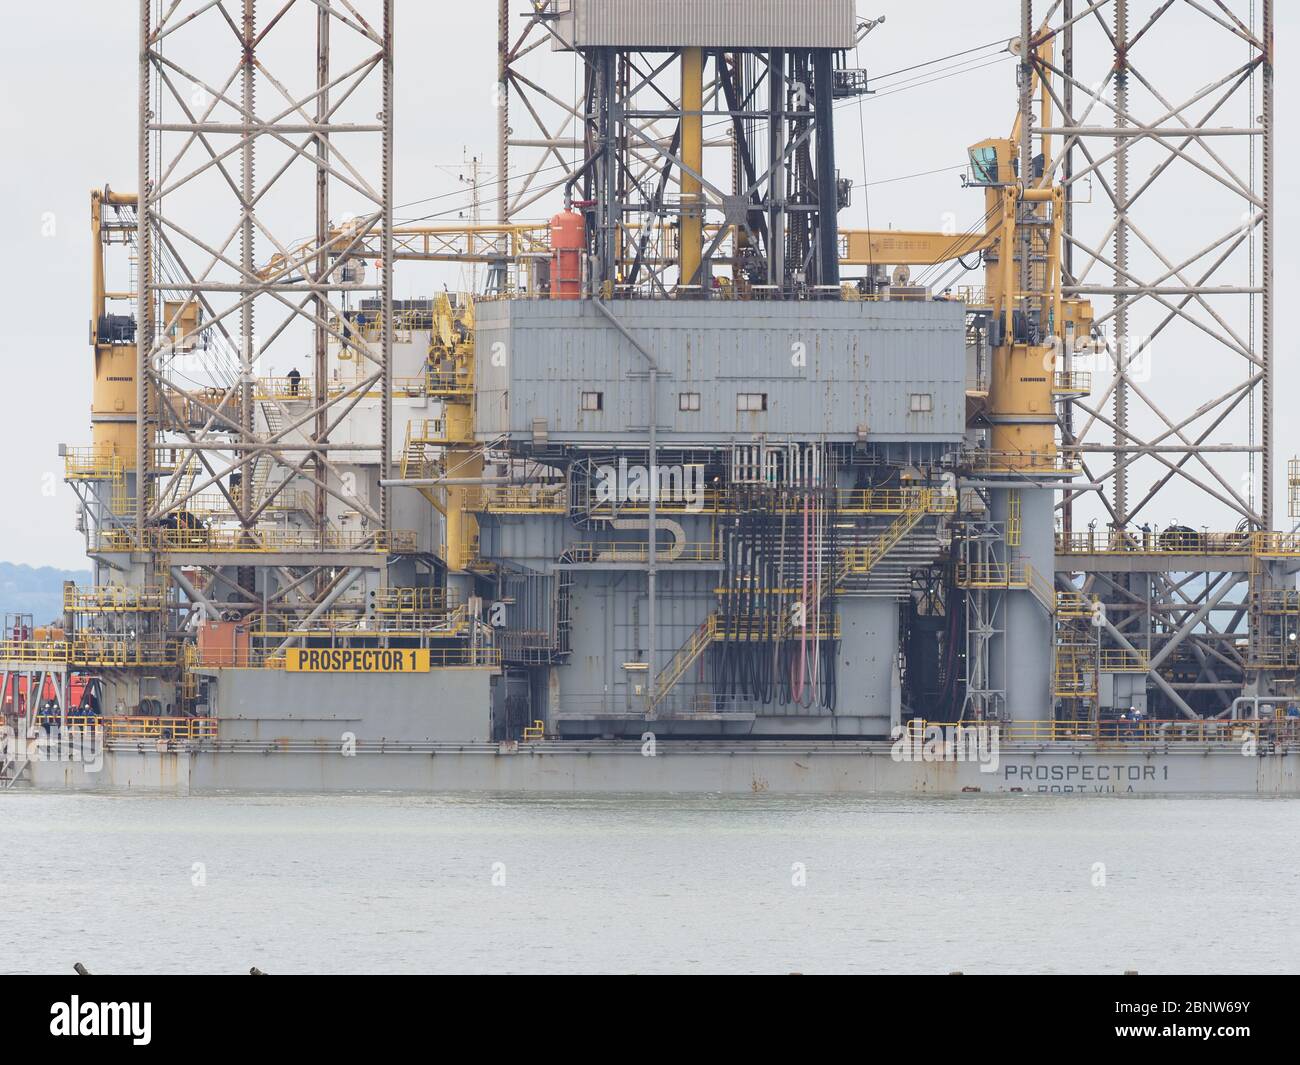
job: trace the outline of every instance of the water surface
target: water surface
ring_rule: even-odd
[[[1300,802],[1268,799],[987,796],[911,799],[732,797],[101,797],[16,792],[0,796],[0,889],[15,920],[0,946],[0,973],[67,972],[80,960],[93,972],[398,972],[1122,972],[1288,972],[1300,964],[1300,925],[1293,912],[1300,889]]]

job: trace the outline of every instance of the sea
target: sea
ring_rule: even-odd
[[[0,939],[0,973],[70,973],[78,961],[93,973],[470,973],[1282,973],[1300,966],[1300,801],[1232,797],[1088,797],[1023,795],[902,798],[643,796],[92,796],[13,791],[0,796],[0,888],[11,915],[10,934]]]

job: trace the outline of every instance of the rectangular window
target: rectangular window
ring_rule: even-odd
[[[762,412],[767,410],[767,394],[751,393],[740,393],[737,399],[737,412]]]
[[[933,413],[933,394],[912,394],[910,401],[910,409],[911,413]]]
[[[691,392],[679,393],[679,410],[685,412],[698,412],[701,408],[701,397],[699,393]]]
[[[599,392],[583,392],[581,396],[581,409],[584,411],[603,411],[603,393]]]

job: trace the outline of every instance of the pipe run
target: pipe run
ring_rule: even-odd
[[[653,714],[656,692],[657,672],[656,668],[657,652],[657,493],[653,488],[649,493],[647,522],[648,528],[648,556],[647,579],[648,623],[647,657],[649,666],[647,673],[647,698],[648,716]],[[649,366],[648,385],[648,462],[650,471],[657,470],[657,420],[658,364],[652,353],[632,335],[601,299],[593,299],[594,306],[645,360]]]
[[[466,487],[491,486],[552,487],[564,484],[563,479],[540,479],[529,477],[471,477],[463,478],[442,477],[438,478],[394,479],[382,479],[379,484],[386,488],[418,488],[444,486]]]

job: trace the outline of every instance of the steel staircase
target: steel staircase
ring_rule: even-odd
[[[651,710],[657,709],[713,642],[716,638],[718,630],[718,614],[710,614],[678,651],[665,669],[656,679],[656,689],[654,698],[651,702]]]
[[[1065,700],[1095,698],[1098,693],[1100,658],[1099,643],[1091,622],[1095,607],[1093,599],[1081,592],[1055,592],[1053,602],[1053,611],[1056,621],[1055,657],[1053,686],[1055,697]]]
[[[428,445],[434,441],[433,434],[440,423],[424,419],[408,422],[402,451],[401,468],[401,480],[430,479],[436,471],[436,463],[428,456]],[[420,486],[418,490],[439,512],[443,512],[444,505],[436,489],[430,486]]]
[[[243,509],[252,512],[266,496],[272,470],[277,462],[271,455],[263,454],[254,463],[253,482],[243,500]],[[273,438],[281,432],[283,425],[283,415],[278,403],[268,401],[260,404],[267,429],[267,439]]]
[[[925,496],[918,496],[916,502],[898,515],[882,533],[863,547],[849,547],[843,551],[841,561],[821,581],[820,596],[812,589],[804,602],[805,612],[809,614],[816,600],[827,601],[850,576],[857,582],[869,577],[908,540],[913,537],[926,518],[947,512],[925,503]],[[718,614],[710,614],[678,651],[663,672],[657,676],[651,710],[657,709],[703,654],[720,636]],[[797,638],[801,630],[796,627],[794,611],[784,611],[771,639],[781,641]],[[912,565],[908,563],[889,587],[889,594],[896,594],[895,584],[901,583],[904,591]],[[938,541],[936,536],[931,547],[924,545],[926,558],[937,557]]]
[[[883,559],[909,535],[930,514],[926,508],[918,506],[904,512],[872,543],[862,548],[850,548],[844,552],[844,561],[827,591],[842,583],[849,575],[860,576],[869,575]]]

